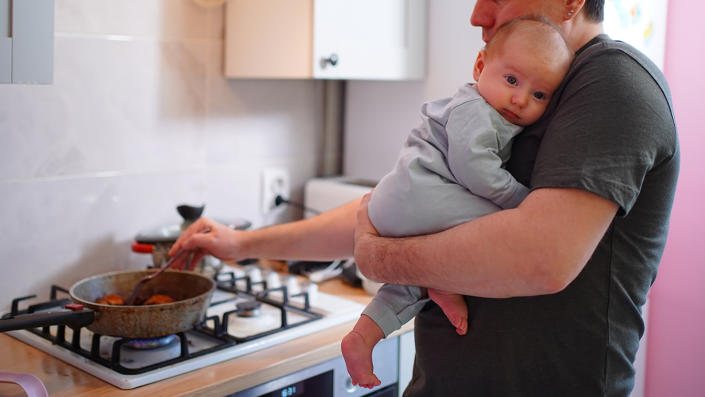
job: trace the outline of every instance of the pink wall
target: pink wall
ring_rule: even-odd
[[[671,222],[669,238],[657,279],[651,291],[646,381],[646,397],[686,397],[705,396],[705,202],[705,77],[705,2],[689,0],[669,0],[667,27],[665,73],[671,88],[681,147],[681,170]]]

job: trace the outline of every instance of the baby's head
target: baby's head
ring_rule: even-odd
[[[476,86],[481,96],[508,121],[514,124],[524,126],[534,123],[541,116],[568,69],[573,58],[573,54],[559,31],[548,22],[536,17],[523,17],[508,22],[499,28],[487,45],[478,55],[473,72],[474,78],[477,82]]]

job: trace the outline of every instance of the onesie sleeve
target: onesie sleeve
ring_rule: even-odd
[[[528,195],[529,189],[520,183],[503,167],[511,150],[511,140],[522,128],[511,124],[505,120],[482,99],[461,104],[450,113],[446,127],[448,138],[448,165],[455,179],[472,193],[492,201],[501,208],[515,208]]]

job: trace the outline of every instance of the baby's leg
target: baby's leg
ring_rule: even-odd
[[[451,323],[456,327],[456,332],[460,335],[466,334],[468,326],[468,310],[467,305],[462,295],[434,289],[428,288],[428,297],[438,304]]]
[[[373,373],[372,353],[374,346],[385,336],[380,327],[369,317],[362,314],[352,330],[344,337],[341,343],[341,348],[348,372],[352,380],[353,384],[368,388],[372,388],[382,383]]]

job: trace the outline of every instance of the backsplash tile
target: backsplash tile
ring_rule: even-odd
[[[6,230],[13,231],[0,242],[0,253],[12,271],[0,280],[0,313],[8,310],[11,298],[36,293],[45,298],[52,283],[67,286],[89,275],[129,268],[141,268],[151,261],[148,255],[133,254],[129,247],[138,231],[161,224],[181,221],[174,207],[180,204],[206,204],[205,216],[223,219],[246,218],[257,226],[298,217],[300,212],[288,208],[269,218],[259,213],[260,175],[262,168],[281,165],[291,171],[293,197],[300,200],[304,182],[315,175],[320,160],[322,83],[317,81],[227,80],[222,75],[222,7],[203,9],[191,0],[57,0],[57,35],[55,41],[55,84],[46,86],[0,85],[0,215]],[[161,21],[166,18],[174,26],[166,29]],[[188,19],[186,26],[178,21]],[[126,35],[117,39],[110,35]]]
[[[55,27],[57,34],[88,35],[111,35],[164,40],[181,40],[186,39],[209,40],[222,40],[224,36],[223,10],[225,6],[209,7],[200,6],[196,0],[57,0],[55,11]]]
[[[0,154],[15,162],[0,171],[0,178],[15,178],[48,177],[111,171],[124,172],[170,168],[173,157],[196,166],[203,157],[206,72],[202,62],[204,55],[198,46],[178,43],[132,42],[119,42],[89,38],[56,38],[55,85],[43,87],[16,87],[4,86],[0,93],[0,120],[10,120],[3,130],[12,136],[13,144],[0,147]]]

